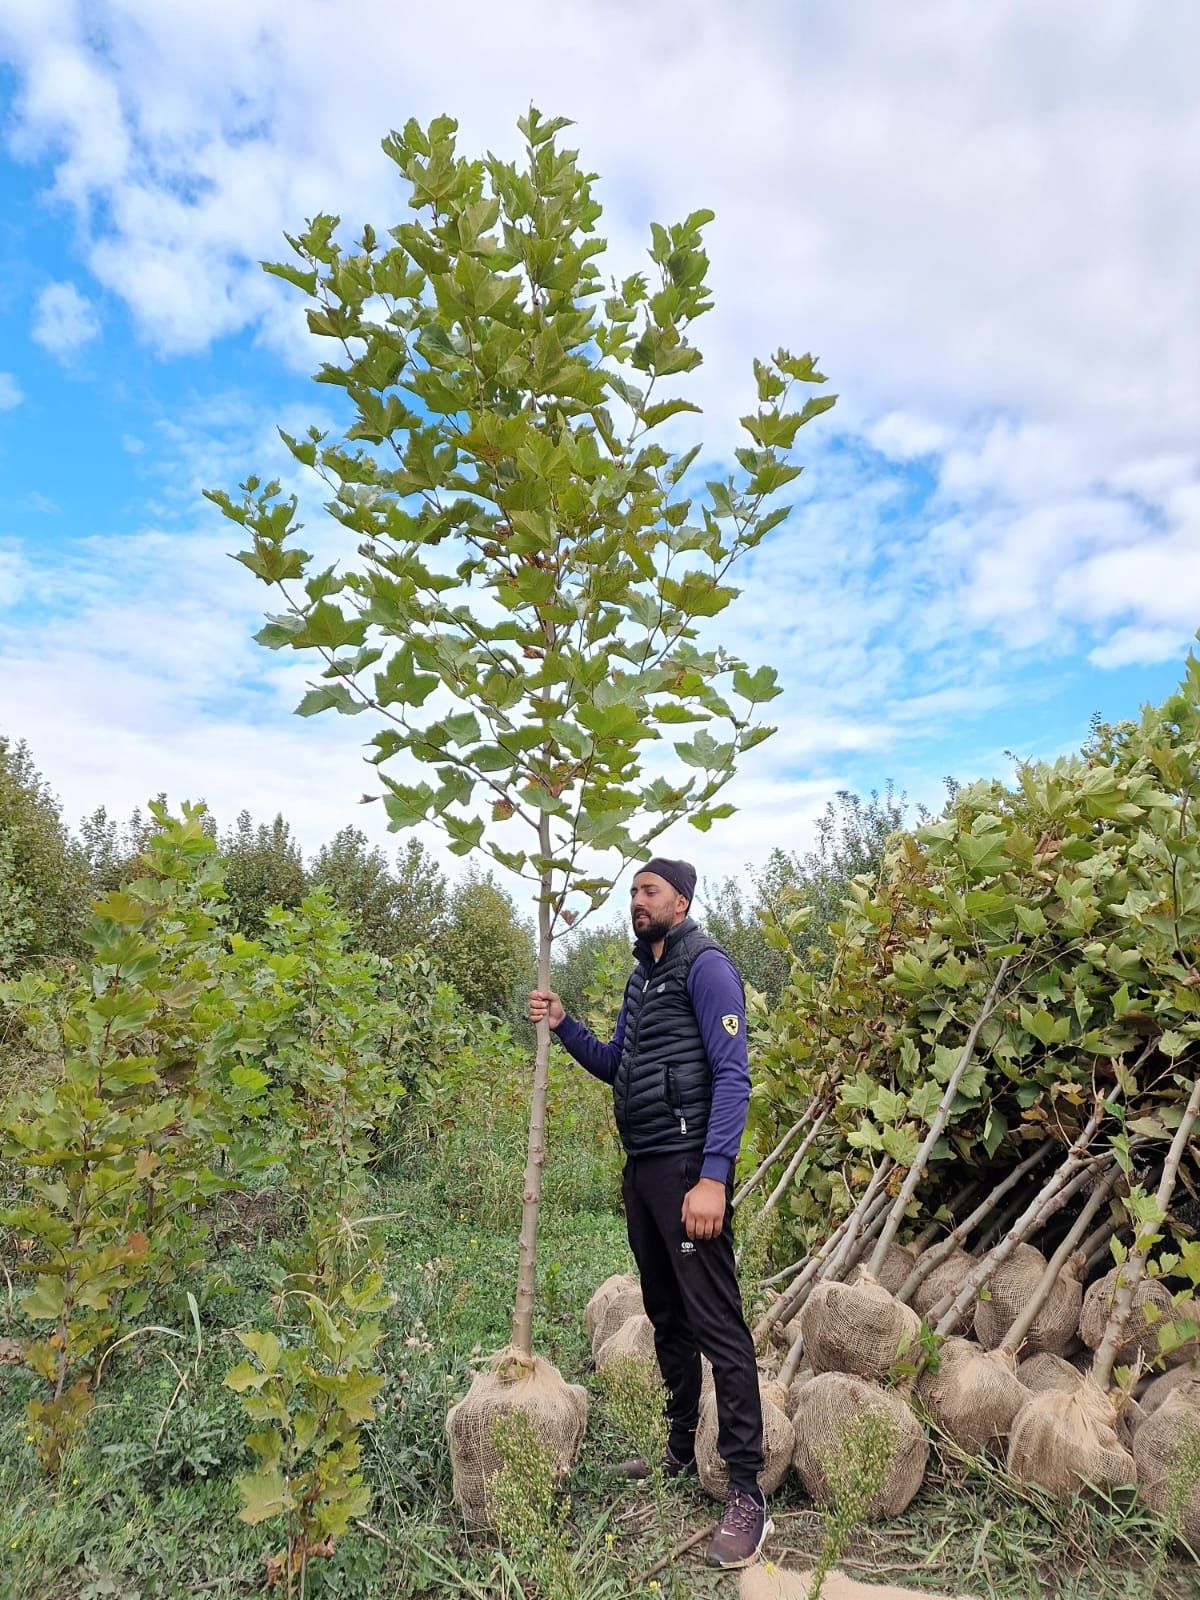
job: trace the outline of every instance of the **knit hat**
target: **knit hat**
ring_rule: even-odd
[[[655,857],[638,868],[637,872],[651,872],[664,879],[680,894],[684,896],[690,905],[694,897],[697,879],[697,873],[695,867],[687,861]]]

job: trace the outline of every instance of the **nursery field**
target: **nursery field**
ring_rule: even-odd
[[[215,1266],[190,1280],[200,1305],[199,1339],[181,1294],[171,1336],[146,1333],[113,1357],[82,1435],[54,1479],[45,1477],[24,1437],[24,1408],[38,1381],[16,1365],[4,1366],[0,1395],[0,1594],[29,1600],[156,1600],[257,1595],[280,1542],[277,1527],[242,1523],[235,1478],[251,1465],[238,1398],[221,1381],[241,1355],[236,1330],[260,1326],[271,1246],[296,1220],[267,1188],[256,1195],[222,1195]],[[389,1305],[378,1365],[385,1378],[362,1456],[372,1501],[327,1558],[309,1565],[309,1593],[353,1597],[509,1597],[540,1592],[502,1560],[495,1533],[470,1533],[452,1504],[444,1418],[479,1356],[502,1346],[508,1334],[525,1114],[525,1085],[481,1073],[458,1089],[400,1158],[371,1176],[371,1202],[383,1220]],[[665,1530],[647,1490],[613,1482],[607,1468],[630,1447],[612,1421],[590,1368],[581,1307],[601,1278],[630,1264],[618,1204],[619,1164],[605,1091],[559,1064],[551,1082],[551,1144],[540,1259],[536,1346],[590,1392],[592,1411],[583,1451],[570,1483],[565,1528],[578,1597],[669,1594],[665,1573],[638,1582],[667,1550],[710,1527],[718,1508],[695,1488],[668,1490]],[[904,1515],[851,1532],[842,1565],[858,1577],[996,1597],[1184,1597],[1200,1593],[1191,1565],[1165,1556],[1160,1534],[1129,1500],[1056,1505],[979,1462],[969,1469],[950,1447]],[[767,1555],[793,1565],[819,1553],[827,1524],[792,1476],[771,1503],[777,1531]],[[705,1571],[702,1539],[678,1561],[682,1595],[733,1595],[738,1579]]]

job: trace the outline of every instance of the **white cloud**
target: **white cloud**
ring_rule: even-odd
[[[708,233],[718,307],[702,328],[705,457],[720,459],[747,394],[749,355],[782,345],[817,349],[843,400],[800,444],[809,465],[795,518],[745,565],[743,599],[720,623],[729,647],[781,670],[783,729],[745,776],[743,824],[764,837],[820,799],[794,788],[800,770],[825,794],[835,769],[872,756],[901,771],[913,740],[1012,705],[1016,673],[1040,662],[1047,682],[1072,650],[1099,669],[1169,657],[1200,620],[1200,390],[1194,366],[1200,213],[1191,202],[1200,122],[1191,63],[1200,52],[1200,12],[1187,0],[1098,8],[1081,0],[1018,0],[990,9],[961,0],[847,0],[835,6],[652,7],[529,0],[518,31],[506,9],[475,1],[395,19],[387,0],[343,0],[337,25],[348,46],[333,59],[324,0],[11,0],[0,18],[0,44],[16,67],[12,148],[51,167],[53,198],[70,208],[85,265],[157,353],[194,351],[241,329],[304,371],[315,363],[297,297],[258,269],[316,209],[386,226],[404,214],[403,186],[377,146],[381,133],[410,114],[458,113],[465,149],[516,150],[515,117],[529,101],[576,116],[583,159],[598,172],[615,263],[633,265],[650,220],[712,203],[718,219]],[[63,688],[113,671],[122,715],[110,742],[140,776],[217,739],[212,782],[282,795],[299,772],[312,824],[346,802],[330,761],[317,724],[275,724],[304,671],[249,647],[260,591],[205,543],[191,521],[199,488],[280,464],[268,424],[236,403],[124,442],[152,479],[163,456],[173,462],[144,521],[163,528],[182,515],[196,537],[182,566],[160,533],[122,551],[167,573],[121,592],[103,589],[100,554],[59,580],[58,604],[71,613],[70,584],[91,595],[86,658],[65,632],[53,642]],[[144,680],[162,671],[170,691],[149,704]],[[140,625],[155,650],[132,648]]]
[[[20,405],[24,397],[21,389],[16,379],[10,372],[0,372],[0,412],[13,409]]]
[[[31,334],[33,340],[59,359],[69,359],[76,351],[100,334],[100,321],[94,305],[71,281],[50,283],[38,294]]]
[[[1104,644],[1096,646],[1090,653],[1089,660],[1101,667],[1118,667],[1133,664],[1151,664],[1177,659],[1183,654],[1188,642],[1186,629],[1126,627],[1117,630]]]

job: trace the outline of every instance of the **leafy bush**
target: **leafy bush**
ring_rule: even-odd
[[[86,863],[62,822],[59,804],[35,767],[28,746],[0,736],[0,975],[12,974],[39,958],[66,956],[77,951],[86,877]]]

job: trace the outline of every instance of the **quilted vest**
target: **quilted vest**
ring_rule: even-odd
[[[633,951],[638,961],[625,989],[626,1020],[622,1053],[613,1086],[616,1121],[624,1148],[631,1155],[702,1151],[705,1143],[711,1102],[711,1068],[687,990],[687,976],[696,957],[706,950],[721,948],[689,917],[669,931],[661,958],[656,962],[648,945],[639,940]]]

